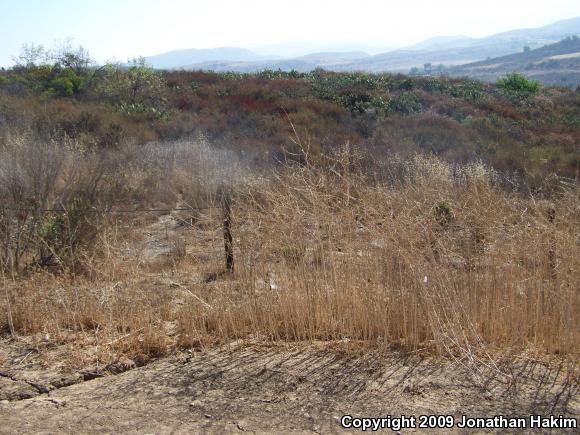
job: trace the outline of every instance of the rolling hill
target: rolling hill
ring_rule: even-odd
[[[533,50],[472,63],[452,68],[449,74],[457,76],[466,76],[486,81],[495,81],[498,77],[514,71],[522,72],[529,77],[545,84],[572,87],[580,86],[580,38],[570,38],[560,42],[552,44]]]
[[[580,34],[580,17],[560,21],[540,28],[530,29],[520,29],[501,33],[481,38],[470,38],[462,36],[431,38],[416,45],[405,49],[397,50],[373,56],[338,67],[337,70],[361,70],[375,72],[389,71],[406,72],[413,67],[423,67],[425,63],[451,65],[457,65],[471,63],[490,58],[495,58],[521,52],[525,47],[536,48],[555,43],[570,35]]]
[[[186,65],[196,64],[204,62],[219,61],[239,62],[242,61],[260,61],[266,59],[275,59],[278,57],[274,55],[269,56],[259,55],[247,49],[232,47],[219,47],[221,48],[203,49],[193,49],[195,48],[175,50],[157,55],[145,57],[148,64],[157,69],[175,69],[183,67]]]
[[[251,72],[255,72],[267,69],[288,71],[293,70],[301,72],[306,72],[311,71],[317,68],[322,68],[332,70],[348,65],[355,61],[369,57],[368,53],[360,52],[322,52],[289,59],[256,61],[252,62],[244,61],[209,61],[191,65],[184,66],[182,69],[222,71],[231,71],[244,73]]]

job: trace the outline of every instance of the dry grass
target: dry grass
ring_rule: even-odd
[[[530,351],[543,355],[560,355],[575,361],[580,344],[578,325],[580,268],[579,256],[580,200],[577,188],[562,189],[548,202],[500,189],[498,175],[479,164],[454,168],[434,158],[416,156],[405,162],[394,159],[382,163],[382,172],[369,177],[360,164],[365,161],[347,147],[332,155],[304,156],[302,164],[290,164],[267,175],[235,178],[233,224],[236,264],[235,274],[223,274],[223,243],[219,211],[198,213],[183,226],[164,236],[167,252],[155,258],[170,258],[154,267],[138,249],[146,249],[146,233],[151,232],[151,222],[122,221],[102,228],[87,270],[94,271],[85,276],[57,276],[42,272],[21,278],[4,276],[0,317],[7,333],[48,335],[54,340],[78,333],[93,351],[92,358],[105,365],[125,356],[140,359],[159,355],[176,346],[197,346],[251,337],[274,341],[360,341],[369,345],[446,354],[474,360],[486,354]],[[190,163],[166,174],[166,187],[178,197],[201,198],[186,189],[190,179],[200,180]],[[209,177],[203,195],[212,198],[220,179]]]
[[[236,211],[239,252],[235,284],[225,282],[226,290],[207,298],[212,310],[193,302],[182,315],[189,320],[183,333],[217,334],[229,338],[260,334],[272,340],[361,340],[413,349],[427,348],[441,352],[475,353],[484,349],[535,349],[546,353],[575,354],[579,343],[577,316],[580,307],[578,293],[578,191],[569,191],[549,204],[502,192],[492,184],[493,174],[480,165],[466,166],[458,173],[436,159],[417,157],[410,163],[412,179],[402,178],[400,184],[391,187],[367,182],[349,153],[308,165],[288,168],[267,180],[240,193]],[[447,204],[451,214],[443,221],[437,210],[439,204]],[[556,221],[549,222],[548,209],[556,208]]]

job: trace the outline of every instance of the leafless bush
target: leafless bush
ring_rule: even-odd
[[[141,147],[128,143],[115,149],[87,149],[72,141],[57,144],[40,142],[24,137],[12,137],[0,151],[0,200],[3,205],[0,214],[0,264],[3,270],[17,271],[29,266],[72,266],[80,260],[82,248],[90,251],[97,249],[96,238],[110,211],[120,208],[138,209],[154,206],[192,208],[192,211],[215,204],[218,186],[231,183],[242,176],[241,165],[230,153],[212,149],[203,138],[163,143],[151,143]]]

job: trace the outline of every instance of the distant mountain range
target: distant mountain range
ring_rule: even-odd
[[[222,47],[210,49],[193,49],[195,48],[175,50],[146,58],[147,63],[155,68],[162,69],[178,69],[186,67],[186,65],[218,60],[234,62],[238,62],[242,61],[246,62],[259,61],[267,59],[271,60],[280,58],[280,56],[272,55],[266,56],[257,54],[247,49],[232,47]]]
[[[251,46],[245,47],[258,54],[265,55],[275,54],[285,58],[292,58],[301,57],[312,53],[325,52],[364,52],[368,55],[373,55],[383,53],[398,48],[393,46],[375,45],[351,43],[329,42],[321,42],[296,41],[289,42],[256,46]]]
[[[318,68],[335,69],[343,65],[347,65],[358,60],[364,59],[370,56],[364,52],[321,52],[319,53],[312,53],[304,56],[288,59],[255,61],[251,62],[243,61],[208,61],[184,66],[183,69],[223,71],[250,72],[260,71],[265,69],[282,70],[296,70],[302,72],[306,72]]]
[[[495,81],[498,77],[514,71],[522,72],[528,77],[550,85],[574,87],[580,86],[580,39],[572,38],[533,50],[463,65],[452,68],[445,72],[454,76],[466,76],[486,81]]]
[[[410,47],[411,49],[426,50],[443,50],[457,48],[466,48],[473,47],[488,46],[499,43],[517,44],[518,48],[522,48],[521,44],[529,45],[531,48],[559,41],[565,37],[574,35],[580,33],[580,17],[577,17],[560,21],[538,28],[519,29],[505,32],[481,38],[471,38],[463,35],[455,36],[437,36]]]
[[[414,67],[422,69],[425,64],[444,65],[459,73],[484,75],[482,71],[483,65],[462,69],[453,69],[459,65],[470,64],[495,58],[521,53],[526,49],[535,52],[535,48],[557,43],[566,37],[580,34],[580,17],[560,21],[540,28],[514,30],[480,38],[472,38],[465,36],[438,36],[406,48],[392,50],[377,54],[368,54],[375,51],[370,46],[368,50],[336,49],[287,58],[281,57],[280,52],[300,51],[300,46],[274,45],[260,48],[260,54],[245,48],[226,47],[211,49],[191,49],[177,50],[146,58],[147,62],[155,68],[168,69],[209,70],[243,72],[254,72],[266,69],[294,70],[305,72],[318,68],[339,71],[407,72]],[[512,66],[523,65],[518,59]],[[272,54],[265,54],[268,49],[272,49]],[[557,50],[564,45],[546,51]]]

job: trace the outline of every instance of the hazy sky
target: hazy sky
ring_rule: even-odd
[[[98,62],[114,59],[123,61],[130,57],[156,54],[178,48],[205,48],[223,46],[249,46],[296,41],[356,43],[378,46],[398,46],[418,42],[431,36],[460,34],[477,37],[522,27],[538,27],[555,21],[580,15],[580,0],[476,0],[398,0],[394,1],[366,0],[284,0],[125,0],[0,0],[0,66],[12,65],[12,57],[18,54],[23,43],[32,42],[50,46],[57,40],[73,37],[76,43],[82,44]]]

